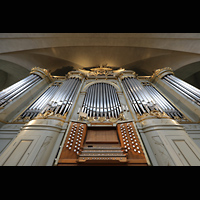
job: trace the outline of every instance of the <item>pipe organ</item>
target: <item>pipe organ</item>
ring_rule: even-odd
[[[89,70],[78,69],[62,76],[52,76],[48,70],[36,67],[31,70],[29,76],[16,83],[0,92],[0,165],[7,166],[87,166],[97,165],[122,166],[165,166],[200,165],[200,90],[176,77],[171,68],[164,68],[156,70],[151,76],[139,76],[134,71],[122,69],[114,70],[108,67],[93,68]]]

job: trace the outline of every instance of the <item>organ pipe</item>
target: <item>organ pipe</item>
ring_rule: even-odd
[[[60,86],[54,85],[50,87],[33,103],[27,110],[26,108],[25,112],[19,117],[22,119],[29,117],[27,118],[32,119],[35,117],[36,117],[52,98],[58,89],[59,87]]]
[[[51,111],[55,113],[53,114],[60,114],[64,116],[67,112],[68,113],[73,103],[73,102],[75,95],[77,92],[81,82],[82,81],[78,78],[72,78],[65,80],[58,90],[57,91],[51,100],[45,107],[41,112],[42,113],[46,113],[44,112]]]
[[[121,107],[118,96],[116,92],[116,90],[112,85],[104,83],[96,83],[89,87],[85,96],[82,107],[82,112],[87,113],[89,117],[93,117],[97,119],[99,117],[103,117],[108,118],[108,119],[112,117],[117,118],[122,110]]]
[[[141,84],[137,79],[128,77],[129,78],[124,78],[122,81],[122,83],[128,95],[132,105],[136,113],[138,113],[141,115],[147,112],[148,113],[153,110],[157,110],[161,112],[163,112],[163,111],[160,107],[149,94],[147,91]]]
[[[9,87],[5,89],[0,92],[0,107],[5,107],[8,103],[12,101],[21,95],[37,83],[43,79],[39,76],[35,74],[32,74],[27,77],[16,83]]]
[[[157,90],[152,85],[148,84],[147,83],[144,87],[137,79],[128,77],[129,78],[125,78],[121,81],[129,98],[135,112],[140,114],[141,115],[145,113],[145,112],[150,113],[150,111],[154,110],[154,109],[165,113],[172,118],[178,117],[179,118],[183,118],[183,115]]]
[[[174,89],[182,94],[195,103],[200,106],[200,90],[189,84],[182,80],[178,78],[173,75],[167,75],[165,76],[164,76],[162,80],[174,88]]]
[[[155,100],[159,105],[164,112],[173,119],[176,115],[176,117],[183,118],[183,115],[168,101],[156,88],[149,84],[148,83],[145,87],[145,88],[149,93]]]

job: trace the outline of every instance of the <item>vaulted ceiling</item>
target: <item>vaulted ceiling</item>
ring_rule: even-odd
[[[131,69],[140,75],[152,75],[153,71],[159,68],[170,67],[175,71],[175,75],[200,88],[200,34],[196,33],[0,33],[0,90],[10,85],[28,75],[32,67],[37,66],[44,68],[50,69],[53,75],[63,75],[72,69],[85,68],[104,65],[112,67]]]

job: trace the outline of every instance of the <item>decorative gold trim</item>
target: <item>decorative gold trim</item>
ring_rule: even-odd
[[[114,70],[110,67],[107,67],[107,63],[105,66],[96,67],[89,70],[82,69],[78,69],[78,71],[79,71],[84,74],[84,75],[88,77],[91,76],[95,76],[97,79],[97,76],[100,76],[105,75],[105,76],[107,80],[108,75],[113,75],[115,77],[117,76],[124,71],[126,70],[124,68],[120,68],[116,70]]]
[[[45,114],[40,113],[33,119],[47,119],[52,117],[55,118],[53,117],[60,118],[61,118],[65,120],[66,119],[67,111],[63,117],[61,114],[54,114],[54,112],[49,110],[44,113]]]
[[[164,67],[166,68],[157,69],[150,78],[149,81],[152,82],[154,81],[156,77],[160,78],[160,79],[164,76],[168,74],[170,74],[174,75],[174,73],[172,69],[173,68],[168,67]]]
[[[154,110],[152,111],[149,112],[151,113],[145,113],[142,115],[141,116],[137,113],[138,122],[139,121],[141,121],[147,118],[153,118],[151,117],[161,119],[162,118],[166,118],[171,119],[165,112],[161,113],[160,111]]]
[[[53,78],[50,72],[49,71],[49,70],[42,68],[38,67],[34,67],[33,69],[32,67],[30,74],[36,74],[40,76],[42,78],[46,78],[47,77],[51,83],[52,81],[53,83]]]
[[[131,78],[136,78],[137,76],[136,72],[131,70],[131,72],[127,71],[123,71],[119,76],[119,77],[122,81],[124,78],[133,77]]]
[[[80,121],[84,120],[87,120],[87,114],[82,112],[81,113],[80,111],[78,120],[82,120]]]
[[[106,117],[98,117],[98,120],[101,122],[106,121]]]
[[[118,121],[118,118],[111,117],[109,120],[110,122],[114,123]]]
[[[66,75],[67,78],[79,78],[81,81],[85,76],[85,74],[83,73],[80,72],[82,71],[70,71],[72,72],[68,72]]]
[[[125,120],[125,117],[123,113],[120,113],[118,117],[118,120]]]
[[[87,118],[90,123],[93,121],[97,121],[95,119],[95,117],[89,117]]]

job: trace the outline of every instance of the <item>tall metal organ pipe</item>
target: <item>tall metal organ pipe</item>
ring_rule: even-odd
[[[87,113],[89,117],[93,117],[97,119],[99,117],[112,118],[110,117],[118,118],[119,115],[122,110],[121,107],[120,103],[116,90],[112,85],[105,83],[96,83],[92,85],[87,89],[87,92],[84,99],[82,107],[82,112]]]
[[[163,77],[162,80],[173,87],[174,89],[175,87],[175,90],[179,92],[195,103],[200,106],[200,90],[193,86],[178,78],[173,75],[167,75]]]
[[[148,84],[144,86],[145,88],[149,93],[155,100],[166,114],[172,118],[176,117],[183,118],[183,116],[169,101],[154,87],[150,84]]]
[[[56,114],[60,114],[64,116],[70,109],[73,103],[73,102],[75,95],[76,94],[81,83],[81,80],[78,78],[72,78],[65,80],[54,95],[50,102],[49,102],[41,112],[42,113],[44,113],[48,111],[53,111],[55,115]]]
[[[161,112],[163,112],[163,111],[160,107],[149,94],[147,91],[141,84],[137,79],[128,77],[129,78],[124,78],[122,81],[122,83],[128,95],[132,105],[136,113],[138,113],[141,115],[146,112],[148,113],[153,110],[157,110]]]
[[[143,86],[138,79],[127,77],[129,78],[125,78],[121,81],[129,98],[135,112],[140,114],[141,115],[146,112],[148,112],[148,113],[152,110],[157,110],[161,112],[165,112],[166,114],[172,118],[176,117],[183,118],[183,116],[163,95],[150,84],[145,84],[147,85]]]
[[[20,117],[21,117],[21,119],[27,118],[32,119],[37,116],[52,98],[58,89],[60,87],[57,85],[53,85],[47,89],[31,106],[22,113]]]
[[[12,101],[25,92],[37,83],[43,79],[39,76],[35,74],[32,74],[27,77],[5,89],[0,92],[0,107],[5,107],[8,103]]]

